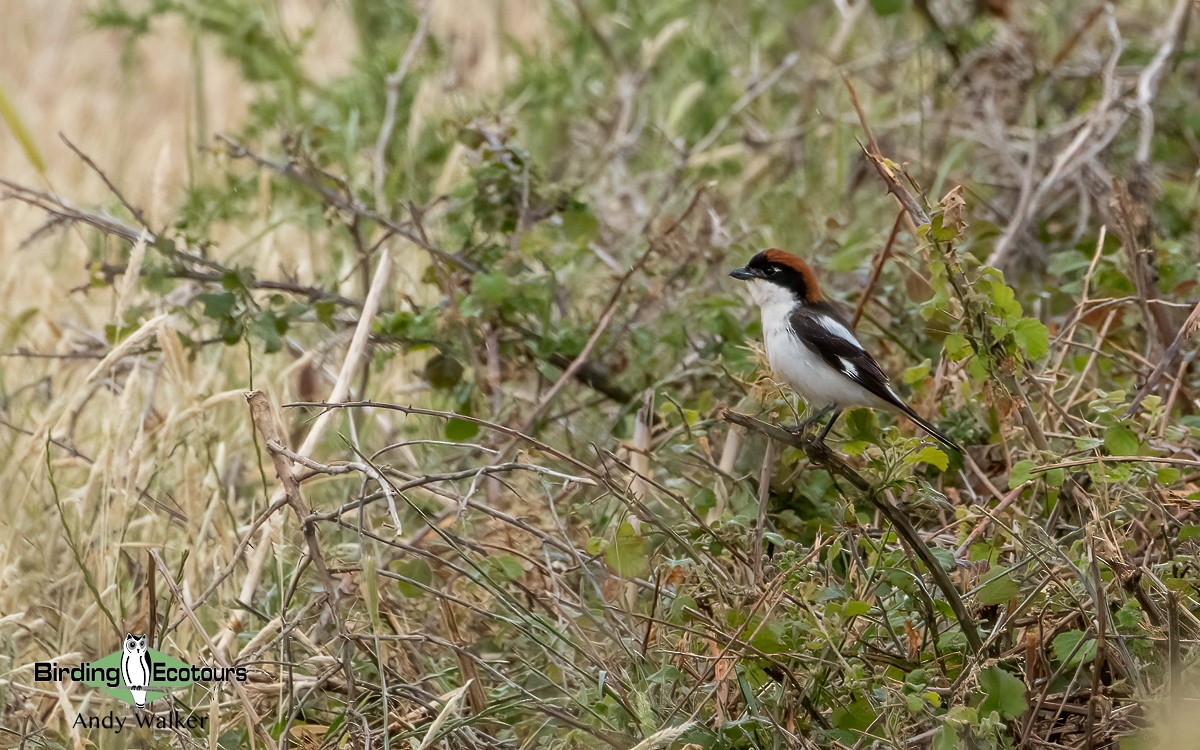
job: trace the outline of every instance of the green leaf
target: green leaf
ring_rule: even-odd
[[[1177,542],[1183,542],[1195,539],[1200,539],[1200,524],[1190,524],[1182,527],[1179,531],[1176,538]]]
[[[948,458],[947,454],[938,448],[933,446],[926,446],[920,451],[914,454],[909,455],[906,459],[906,463],[912,464],[920,462],[928,463],[937,467],[944,473],[948,468]]]
[[[1161,467],[1156,470],[1157,483],[1168,486],[1174,484],[1180,480],[1182,476],[1181,470],[1170,467]]]
[[[600,537],[593,536],[588,539],[586,547],[587,553],[592,556],[598,555],[606,549],[608,545],[608,541]]]
[[[227,271],[222,274],[221,283],[226,290],[231,292],[246,291],[254,280],[253,275],[249,269],[243,268],[235,268]]]
[[[755,634],[749,643],[757,650],[768,654],[782,653],[788,649],[782,639],[782,628],[779,623],[768,621],[764,624],[760,623],[752,623],[747,630]]]
[[[223,320],[220,329],[220,334],[224,343],[230,346],[238,343],[242,338],[244,331],[244,327],[239,323],[231,318]]]
[[[514,581],[519,579],[524,575],[525,571],[520,558],[513,555],[499,555],[488,558],[488,566],[494,576],[509,581]]]
[[[950,242],[957,238],[959,232],[955,226],[944,226],[944,214],[938,213],[931,216],[930,235],[936,242]]]
[[[435,390],[450,390],[460,382],[464,371],[464,366],[455,358],[439,353],[428,361],[425,368],[425,378]]]
[[[472,292],[483,300],[494,305],[504,302],[510,296],[511,286],[507,275],[502,273],[480,273],[475,276],[472,283]]]
[[[562,214],[563,232],[570,239],[579,242],[586,242],[594,237],[599,227],[599,221],[585,203],[575,203],[566,211]]]
[[[868,602],[858,600],[854,600],[846,603],[843,609],[843,616],[848,618],[865,615],[870,612],[872,607]]]
[[[1044,324],[1034,318],[1022,318],[1015,325],[1012,332],[1017,344],[1025,353],[1028,358],[1032,360],[1039,359],[1049,352],[1049,332]]]
[[[926,379],[929,375],[931,371],[931,360],[927,358],[916,366],[908,368],[903,372],[901,379],[907,384],[913,384]]]
[[[468,440],[476,436],[480,430],[479,425],[475,422],[463,419],[454,418],[447,421],[444,430],[446,438],[451,441],[460,442]]]
[[[1037,466],[1035,461],[1027,459],[1019,462],[1014,465],[1010,474],[1008,484],[1009,489],[1014,489],[1028,481],[1032,478],[1032,472]]]
[[[986,696],[980,706],[981,713],[986,714],[996,710],[1003,718],[1010,719],[1020,718],[1029,708],[1025,695],[1025,686],[1022,680],[997,666],[993,666],[979,673],[979,683]]]
[[[260,338],[263,342],[265,351],[271,353],[281,351],[283,344],[280,328],[281,319],[277,318],[270,310],[262,310],[247,326],[248,330]],[[285,330],[287,321],[283,321]]]
[[[622,523],[617,532],[616,538],[607,550],[606,555],[607,563],[620,575],[626,577],[636,577],[644,574],[648,568],[645,551],[645,539],[636,533],[632,525],[627,521]]]
[[[931,746],[931,750],[957,750],[959,746],[956,727],[950,724],[943,724],[934,736]]]
[[[926,705],[922,696],[915,694],[906,694],[904,697],[908,711],[914,715],[919,715],[923,713]]]
[[[1077,630],[1062,632],[1053,639],[1052,647],[1056,660],[1065,663],[1068,668],[1091,662],[1096,655],[1097,645],[1095,639],[1087,637],[1085,632]]]
[[[937,547],[931,547],[930,551],[932,555],[938,562],[944,570],[953,571],[958,566],[953,552]]]
[[[833,725],[839,729],[863,731],[870,727],[876,719],[877,715],[871,703],[865,698],[859,698],[847,706],[836,708],[833,712],[831,718]]]
[[[1014,290],[1004,282],[1002,275],[993,269],[992,276],[988,281],[990,288],[992,302],[1003,321],[1008,324],[1015,324],[1020,318],[1022,307],[1016,300]]]
[[[1128,428],[1120,425],[1114,425],[1106,430],[1104,434],[1104,445],[1112,456],[1134,456],[1139,455],[1140,447],[1140,442],[1136,434]]]
[[[236,296],[229,292],[214,293],[203,293],[198,297],[204,303],[204,310],[203,314],[207,317],[214,319],[229,317],[230,314],[236,301]]]
[[[853,440],[861,440],[872,441],[879,435],[877,413],[871,409],[851,409],[842,423],[846,436]]]
[[[1020,590],[1018,585],[1007,568],[997,567],[991,570],[986,582],[978,592],[975,599],[980,603],[986,605],[996,605],[1005,603],[1017,595]]]
[[[415,559],[397,562],[392,565],[394,572],[403,577],[410,580],[397,580],[398,589],[404,597],[415,598],[423,596],[429,592],[415,584],[419,583],[427,587],[431,587],[433,580],[432,570],[424,559]]]
[[[870,4],[875,13],[881,16],[892,15],[900,12],[904,10],[907,4],[907,0],[870,0]]]
[[[315,303],[314,308],[318,322],[331,329],[335,328],[334,316],[337,310],[337,306],[335,302],[327,300],[323,300]]]
[[[973,349],[968,339],[962,334],[954,333],[947,336],[944,342],[944,349],[947,357],[954,361],[960,361],[973,354]]]

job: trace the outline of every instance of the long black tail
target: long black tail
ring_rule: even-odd
[[[960,453],[965,455],[964,449],[934,426],[914,412],[908,405],[897,399],[896,406],[910,419],[932,436],[948,447]]]

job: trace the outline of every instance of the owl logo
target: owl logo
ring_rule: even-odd
[[[148,650],[147,636],[143,634],[126,634],[122,645],[121,668],[121,673],[124,684],[130,690],[137,708],[144,709],[146,705],[146,687],[150,684],[152,671],[152,664]]]

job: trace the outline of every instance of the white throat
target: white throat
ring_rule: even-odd
[[[749,283],[749,291],[754,302],[759,305],[765,329],[770,323],[785,322],[797,302],[791,291],[777,284],[760,279],[751,279]]]

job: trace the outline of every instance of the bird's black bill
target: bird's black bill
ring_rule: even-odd
[[[749,280],[759,278],[760,274],[753,270],[744,267],[740,267],[731,271],[729,275],[735,279],[744,280]]]

